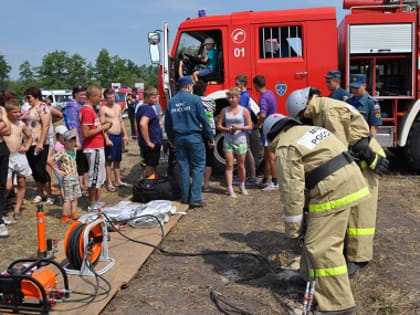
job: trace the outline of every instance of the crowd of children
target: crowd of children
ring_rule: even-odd
[[[106,89],[103,94],[98,87],[78,85],[73,88],[73,100],[67,104],[62,113],[50,105],[42,96],[41,89],[34,87],[27,88],[24,93],[25,104],[21,106],[15,93],[7,91],[2,94],[0,100],[0,238],[9,236],[7,225],[13,224],[22,217],[21,209],[25,195],[26,178],[32,176],[37,185],[36,196],[31,200],[34,204],[42,202],[47,205],[62,204],[61,222],[65,223],[78,218],[77,209],[78,199],[84,195],[89,197],[88,211],[99,211],[104,204],[100,199],[100,189],[105,182],[109,191],[115,191],[115,187],[128,186],[121,179],[119,167],[122,157],[122,144],[129,141],[122,117],[121,107],[115,101],[115,95],[113,89]],[[13,193],[17,196],[13,211],[13,220],[7,218],[5,207],[6,198]],[[55,201],[52,195],[51,177],[52,171],[57,179],[60,189],[61,198]],[[53,124],[64,117],[64,124],[59,122],[54,131]],[[106,104],[98,107],[103,95]],[[114,185],[111,178],[112,170],[115,176]]]

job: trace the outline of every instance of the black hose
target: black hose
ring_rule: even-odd
[[[232,304],[221,297],[221,294],[217,293],[213,288],[210,292],[210,298],[216,306],[218,310],[224,314],[229,315],[233,313],[244,315],[254,315]],[[227,310],[224,306],[221,305],[223,304],[229,307],[231,309]]]
[[[266,257],[260,254],[247,252],[222,250],[216,251],[204,251],[199,253],[177,252],[168,251],[157,245],[134,239],[119,231],[107,214],[102,213],[106,219],[108,223],[112,226],[114,230],[124,238],[135,243],[151,247],[158,250],[162,254],[167,256],[184,257],[210,256],[213,255],[242,255],[254,257],[262,264],[268,266],[258,274],[248,278],[237,280],[236,283],[242,283],[261,278],[270,272],[274,272],[270,262]],[[252,315],[252,314],[236,306],[222,298],[221,295],[212,289],[210,292],[210,298],[216,306],[218,310],[227,315],[233,314],[248,315]],[[153,217],[158,223],[160,227],[162,241],[164,238],[164,229],[162,223],[156,216],[150,215],[142,215],[135,218],[148,217]],[[230,308],[229,310],[221,305],[225,305]]]

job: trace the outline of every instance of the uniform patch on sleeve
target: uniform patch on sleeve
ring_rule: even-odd
[[[375,104],[373,107],[374,110],[380,110],[380,105],[379,104]]]
[[[375,116],[375,118],[380,119],[381,117],[381,113],[380,109],[376,109],[374,112]]]
[[[312,150],[326,138],[330,136],[331,134],[329,131],[321,127],[315,127],[311,129],[303,136],[296,143],[305,147],[310,150]]]

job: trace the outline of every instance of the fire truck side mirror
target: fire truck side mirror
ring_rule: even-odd
[[[150,54],[151,62],[153,64],[160,64],[160,58],[159,45],[158,45],[160,42],[160,34],[157,32],[151,32],[149,33],[148,34],[148,38]]]
[[[152,45],[152,43],[149,47],[150,51],[150,55],[151,61],[152,64],[156,64],[159,65],[160,63],[160,57],[159,46],[157,45]]]
[[[158,44],[159,42],[160,44],[160,34],[157,32],[149,32],[148,34],[148,38],[149,44],[154,45]]]

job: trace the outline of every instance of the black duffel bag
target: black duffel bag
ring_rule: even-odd
[[[180,197],[179,189],[177,183],[169,177],[160,177],[156,179],[142,179],[133,186],[133,196],[132,201],[145,203],[154,200],[178,200]]]

